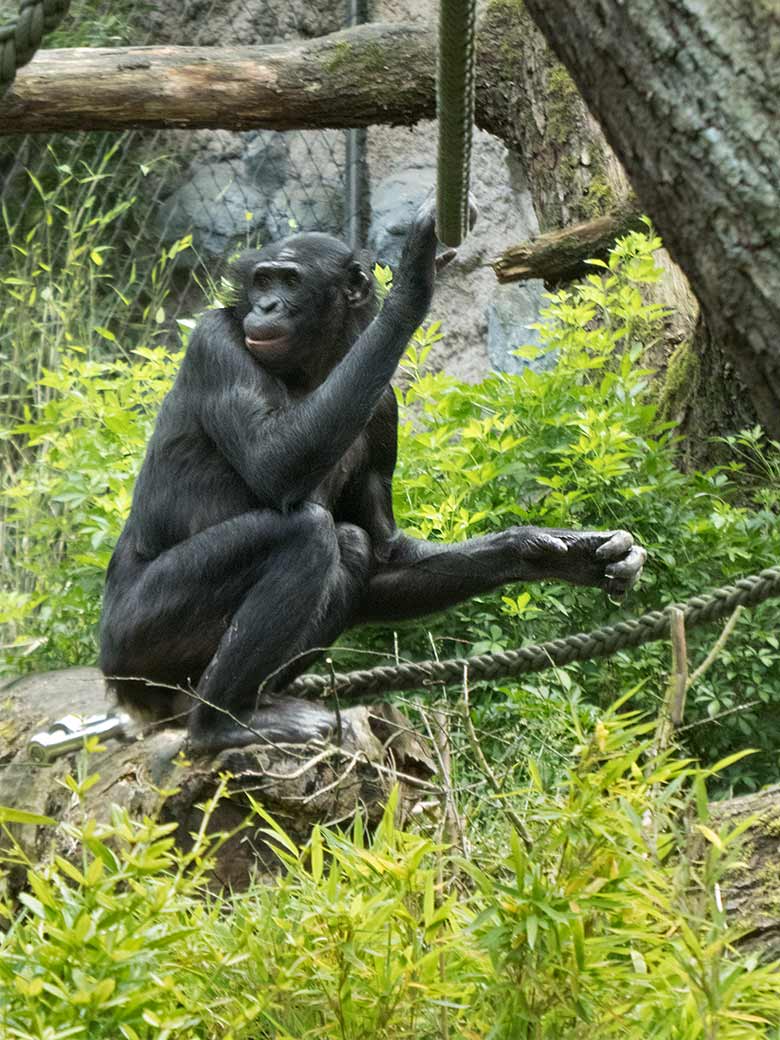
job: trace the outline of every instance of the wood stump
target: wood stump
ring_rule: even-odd
[[[250,813],[249,794],[271,813],[296,843],[306,843],[315,823],[348,826],[359,805],[368,826],[379,822],[390,790],[398,783],[401,816],[437,791],[431,780],[434,768],[424,741],[411,730],[406,719],[390,705],[354,706],[341,712],[341,740],[339,744],[297,746],[264,744],[226,750],[212,757],[186,759],[182,729],[160,729],[126,741],[107,740],[104,750],[89,756],[89,771],[100,775],[80,805],[62,781],[75,768],[76,751],[43,766],[30,760],[26,745],[31,736],[71,712],[86,717],[107,710],[103,679],[97,669],[77,668],[25,677],[2,688],[3,715],[0,724],[0,805],[51,817],[63,822],[93,816],[100,822],[108,819],[112,804],[125,808],[135,817],[156,816],[163,822],[177,822],[177,843],[186,850],[203,817],[200,807],[215,791],[223,774],[231,774],[228,791],[211,818],[209,831],[228,832],[240,827]],[[246,886],[255,870],[272,871],[278,862],[262,830],[265,823],[258,821],[236,833],[218,850],[215,873],[219,881],[239,889]],[[13,824],[13,834],[33,861],[44,860],[56,851],[68,855],[67,841],[60,827]],[[23,870],[11,878],[12,891],[24,883]]]

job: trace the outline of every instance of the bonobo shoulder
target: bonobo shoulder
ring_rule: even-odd
[[[214,344],[223,342],[232,331],[235,339],[235,319],[228,308],[220,308],[207,311],[198,321],[190,336],[187,347],[187,353],[197,353],[204,348]]]
[[[243,354],[243,342],[236,322],[229,309],[221,308],[208,311],[200,319],[190,336],[186,349],[184,367],[208,370],[215,364],[229,363],[238,350]]]

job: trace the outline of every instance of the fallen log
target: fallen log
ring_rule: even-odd
[[[133,817],[158,816],[164,822],[175,822],[177,842],[185,850],[201,823],[201,806],[216,790],[224,773],[231,774],[227,796],[221,800],[210,821],[210,832],[230,832],[240,827],[250,813],[249,795],[273,815],[296,843],[306,843],[315,823],[349,825],[359,805],[368,826],[379,821],[390,791],[398,784],[401,817],[438,792],[430,780],[434,769],[425,742],[410,730],[407,720],[390,705],[349,707],[340,714],[340,742],[316,747],[258,744],[188,761],[182,754],[184,737],[182,729],[162,729],[121,742],[106,741],[105,750],[89,755],[89,770],[100,777],[78,803],[62,779],[74,770],[76,751],[43,766],[31,760],[26,746],[32,735],[70,712],[86,717],[106,710],[103,678],[96,669],[79,668],[23,678],[2,689],[4,711],[0,732],[0,806],[51,817],[62,823],[93,817],[99,822],[108,820],[112,804],[127,809]],[[237,888],[245,887],[256,870],[267,872],[276,868],[277,860],[262,830],[266,825],[261,820],[233,835],[217,852],[215,875],[221,883]],[[69,854],[61,827],[13,823],[10,831],[33,862],[47,859],[53,853]],[[9,880],[12,895],[25,884],[24,869],[12,870]]]
[[[551,285],[574,281],[594,271],[586,262],[590,258],[606,259],[617,238],[629,232],[643,228],[642,211],[632,197],[619,209],[600,217],[541,235],[532,240],[508,247],[502,255],[490,261],[499,282],[504,283],[533,279],[540,279]]]

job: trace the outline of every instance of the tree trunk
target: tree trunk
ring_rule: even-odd
[[[731,828],[751,817],[755,817],[745,833],[739,861],[726,877],[723,892],[724,905],[730,920],[745,930],[740,945],[759,950],[763,960],[774,960],[780,957],[780,826],[780,784],[753,794],[710,804],[711,823],[716,830],[724,826]]]
[[[744,0],[651,0],[639,5],[616,0],[584,0],[574,6],[562,0],[527,0],[525,5],[568,70],[625,168],[641,202],[655,222],[673,258],[685,272],[700,303],[707,328],[726,351],[767,433],[780,439],[780,182],[780,16],[777,5]]]
[[[557,60],[519,0],[491,0],[479,25],[476,79],[476,123],[502,140],[523,162],[529,175],[529,188],[542,232],[604,215],[624,203],[630,191],[626,177],[605,140],[598,123],[591,116],[565,68]]]
[[[668,361],[659,403],[661,418],[674,422],[681,437],[680,460],[685,469],[704,469],[716,464],[729,462],[734,457],[725,445],[717,443],[714,439],[755,425],[757,420],[748,395],[741,390],[732,360],[717,338],[713,337],[704,319],[700,317],[692,337],[681,341]]]

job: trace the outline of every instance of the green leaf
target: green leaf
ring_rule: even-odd
[[[55,825],[58,821],[48,816],[33,813],[8,807],[0,806],[0,822],[4,823],[19,824],[26,824],[39,826],[44,825]]]

